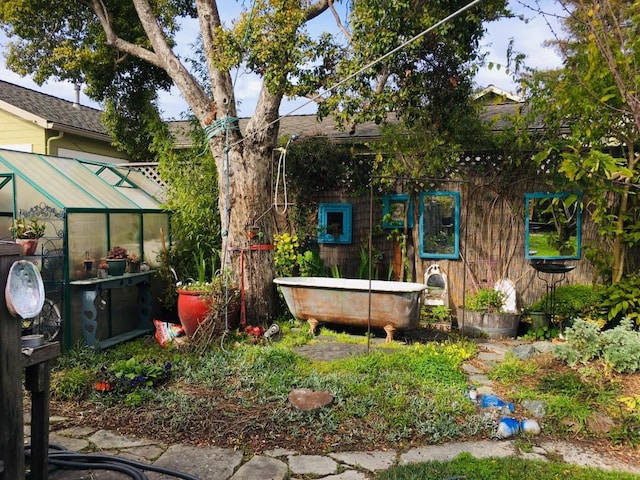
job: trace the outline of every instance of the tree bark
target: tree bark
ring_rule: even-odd
[[[230,70],[221,68],[215,62],[221,48],[215,34],[221,22],[216,0],[195,0],[196,7],[212,92],[210,97],[174,53],[158,23],[148,0],[133,0],[136,11],[151,44],[151,49],[122,40],[113,28],[107,6],[99,0],[89,0],[107,38],[107,43],[118,50],[138,57],[165,70],[179,90],[203,129],[215,122],[217,128],[207,141],[216,163],[219,188],[219,211],[223,233],[222,244],[224,268],[229,268],[236,283],[242,289],[243,309],[247,323],[263,323],[273,320],[275,300],[273,253],[268,250],[252,250],[246,235],[247,225],[259,226],[267,243],[273,242],[274,217],[268,214],[271,208],[271,165],[272,153],[277,141],[279,108],[283,97],[282,92],[269,92],[264,83],[254,112],[243,135],[239,130],[236,118],[237,110]],[[310,20],[329,8],[329,0],[319,0],[309,3],[305,11],[305,20]]]

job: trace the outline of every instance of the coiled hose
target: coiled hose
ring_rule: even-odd
[[[148,478],[142,471],[149,471],[158,473],[185,480],[202,480],[197,477],[187,474],[156,466],[132,460],[101,454],[82,454],[69,451],[62,446],[54,445],[50,445],[50,451],[48,455],[48,463],[52,466],[64,470],[106,470],[119,472],[124,474],[135,480],[147,480]],[[31,456],[31,448],[28,444],[25,448],[25,457],[28,463]]]

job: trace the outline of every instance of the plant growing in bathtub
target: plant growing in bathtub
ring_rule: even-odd
[[[465,300],[465,307],[467,310],[485,313],[500,313],[503,311],[504,303],[504,295],[502,292],[490,287],[484,287],[479,289],[476,293],[469,295]]]

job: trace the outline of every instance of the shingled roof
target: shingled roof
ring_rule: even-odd
[[[101,120],[102,111],[0,80],[0,108],[28,121],[34,122],[43,128],[67,132],[107,142],[112,142]],[[380,137],[380,126],[373,122],[360,123],[354,131],[337,129],[331,116],[320,120],[314,114],[285,116],[280,119],[279,136],[291,135],[306,136],[322,135],[337,143],[347,143],[352,142],[363,143]],[[485,105],[481,116],[484,121],[491,121],[493,130],[502,130],[506,125],[505,116],[514,113],[521,103],[499,103],[501,104]],[[190,121],[169,121],[168,125],[176,141],[178,148],[185,148],[191,146],[191,139],[187,133],[190,127]],[[249,118],[241,118],[239,122],[241,131],[245,131]]]
[[[102,111],[85,106],[0,80],[0,108],[25,120],[35,123],[45,129],[51,129],[84,136],[103,141],[112,142],[101,120]]]

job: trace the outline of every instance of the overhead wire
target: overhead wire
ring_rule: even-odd
[[[312,97],[306,102],[263,126],[256,133],[264,131],[276,123],[308,105],[317,101],[359,75],[403,49],[434,30],[482,1],[483,0],[474,0],[410,38],[391,50],[368,63],[350,75]],[[213,123],[210,130],[204,129],[208,140],[224,132],[225,136],[225,148],[226,192],[225,197],[226,227],[229,228],[231,211],[229,192],[229,151],[234,147],[244,142],[246,137],[241,138],[233,143],[230,143],[229,131],[232,127],[237,128],[237,118],[226,115],[224,119]],[[249,15],[242,45],[243,50],[249,35],[250,29],[256,3],[254,0]],[[221,340],[221,346],[229,329],[228,318],[228,312],[225,312],[225,332]],[[227,251],[223,252],[223,267],[227,263]],[[234,86],[240,72],[238,68],[233,83]],[[228,229],[222,231],[223,236],[228,235]],[[277,170],[280,174],[280,163]],[[286,159],[286,146],[284,154]],[[240,273],[244,276],[244,272]]]
[[[264,131],[284,118],[289,116],[308,105],[314,103],[318,100],[324,98],[324,96],[376,65],[437,28],[442,25],[451,20],[482,1],[483,0],[473,0],[473,1],[444,18],[438,21],[429,27],[405,41],[393,49],[370,62],[362,67],[352,74],[321,92],[313,96],[307,101],[272,121],[257,131],[256,133]],[[228,146],[231,148],[244,142],[244,137]]]

